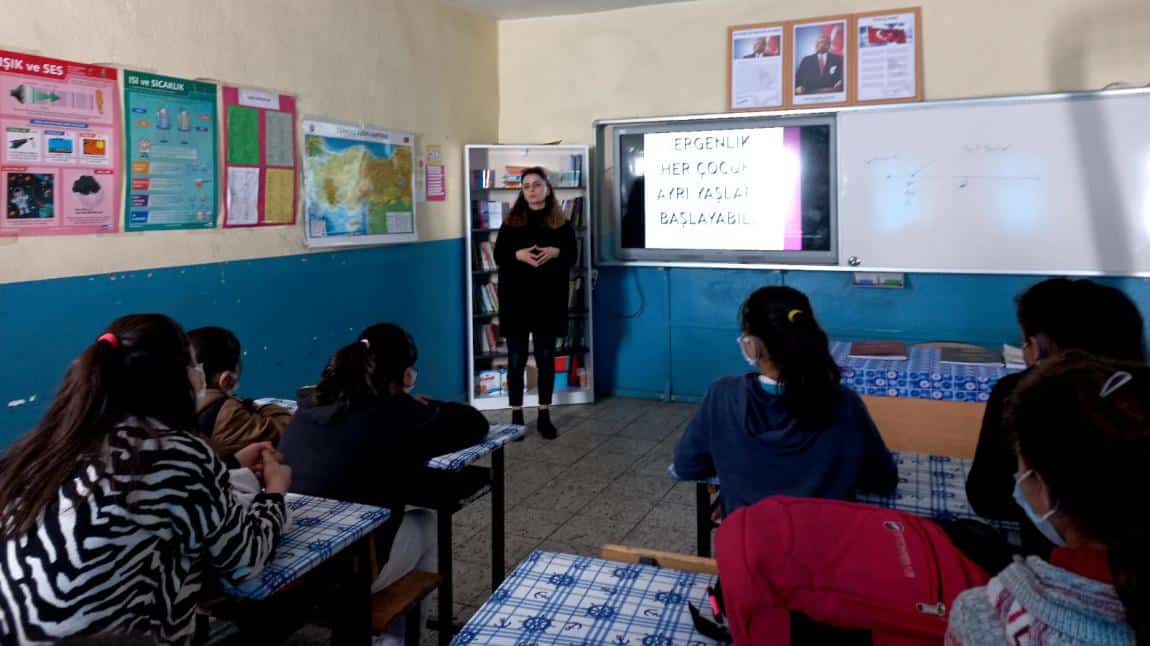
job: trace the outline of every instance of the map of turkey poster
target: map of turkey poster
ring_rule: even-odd
[[[414,138],[412,134],[381,130],[342,123],[305,119],[302,123],[304,138],[303,172],[304,177],[305,241],[308,246],[366,245],[416,241],[417,237],[414,207]]]

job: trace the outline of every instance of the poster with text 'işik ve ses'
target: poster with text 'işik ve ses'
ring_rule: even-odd
[[[3,199],[0,235],[35,235],[115,232],[119,207],[121,163],[119,154],[120,126],[116,69],[5,51],[0,51],[0,167],[0,193]]]

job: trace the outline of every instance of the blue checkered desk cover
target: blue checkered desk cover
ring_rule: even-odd
[[[486,439],[482,442],[458,451],[433,458],[426,463],[429,468],[452,471],[461,471],[463,467],[476,461],[482,457],[516,439],[525,435],[527,429],[523,426],[508,425],[493,426]],[[296,401],[284,399],[264,398],[255,401],[257,405],[275,404],[284,407],[294,414],[298,407]]]
[[[518,438],[525,436],[526,430],[525,426],[507,425],[498,425],[492,427],[486,439],[480,443],[456,452],[435,457],[428,461],[427,466],[436,469],[454,471],[460,471],[465,466]]]
[[[929,399],[951,401],[986,402],[995,383],[1003,377],[1017,370],[1004,365],[982,366],[951,364],[940,362],[940,349],[911,346],[907,360],[850,358],[850,342],[831,342],[831,354],[842,370],[842,384],[863,395]]]
[[[265,599],[298,579],[340,551],[364,537],[384,523],[390,514],[388,509],[303,495],[287,493],[285,500],[293,525],[281,538],[272,560],[259,574],[235,586],[221,582],[221,591],[233,597],[258,600]]]
[[[548,644],[578,646],[589,644],[613,644],[633,646],[706,646],[717,643],[695,632],[687,605],[688,600],[709,615],[706,586],[713,583],[715,577],[643,565],[617,563],[589,557],[536,551],[527,557],[481,607],[453,641],[453,645],[487,645]]]
[[[907,452],[892,452],[896,461],[899,481],[895,492],[888,496],[860,493],[858,501],[940,520],[972,519],[987,522],[1013,536],[1019,531],[1018,523],[991,521],[977,516],[971,508],[966,495],[965,484],[971,463],[969,459]],[[718,476],[704,481],[708,484],[720,485]],[[672,478],[680,479],[670,466],[668,471]]]

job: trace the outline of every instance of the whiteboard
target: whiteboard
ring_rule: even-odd
[[[1100,93],[943,102],[916,106],[842,111],[838,115],[839,262],[844,267],[855,257],[859,268],[946,272],[1150,275],[1150,93],[1142,90]]]

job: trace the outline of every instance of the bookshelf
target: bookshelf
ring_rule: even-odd
[[[468,145],[465,149],[464,171],[465,201],[467,318],[468,330],[468,390],[470,403],[481,411],[509,408],[506,386],[507,356],[506,344],[498,334],[497,270],[494,264],[493,249],[503,215],[507,213],[518,196],[517,169],[542,165],[550,175],[556,197],[575,226],[580,256],[570,272],[568,334],[556,350],[557,369],[553,405],[592,404],[594,399],[591,316],[591,261],[589,169],[589,147],[576,145]],[[536,366],[532,356],[528,363],[524,405],[531,408],[538,404]],[[487,394],[487,388],[494,388],[493,394]]]

